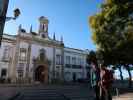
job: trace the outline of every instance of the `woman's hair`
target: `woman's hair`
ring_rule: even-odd
[[[106,65],[104,64],[102,64],[101,67],[102,70],[106,70]]]

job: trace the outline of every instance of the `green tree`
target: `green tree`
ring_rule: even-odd
[[[103,56],[103,58],[106,64],[111,65],[111,64],[114,65],[120,69],[120,66],[124,66],[127,70],[129,74],[130,78],[129,79],[129,84],[131,87],[131,76],[130,67],[129,65],[133,64],[133,24],[133,0],[104,0],[106,1],[101,4],[101,8],[100,12],[97,13],[89,18],[89,23],[92,30],[92,38],[94,42],[98,47],[98,51],[99,50],[102,52]]]
[[[91,64],[92,61],[93,63],[97,64],[97,60],[95,51],[89,51],[91,52],[87,55],[87,59],[86,60],[88,64]]]

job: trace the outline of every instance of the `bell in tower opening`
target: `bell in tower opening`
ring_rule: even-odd
[[[43,16],[42,15],[39,19],[40,24],[39,29],[39,35],[44,38],[48,38],[48,24],[49,22],[47,18]]]

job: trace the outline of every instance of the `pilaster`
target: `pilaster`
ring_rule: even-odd
[[[56,78],[55,77],[55,72],[56,60],[56,51],[55,53],[56,50],[54,46],[53,48],[53,62],[52,75],[52,79]]]
[[[26,72],[26,73],[25,77],[28,82],[29,80],[30,76],[29,78],[30,74],[29,76],[30,72],[29,71],[30,63],[31,51],[31,42],[29,42],[28,46],[27,59]]]
[[[61,59],[61,65],[62,63],[61,71],[62,79],[61,79],[64,83],[64,44],[61,49],[62,56]]]
[[[16,38],[16,43],[15,52],[13,60],[12,71],[11,76],[11,80],[13,83],[16,82],[17,74],[16,76],[17,72],[17,69],[16,68],[18,64],[19,50],[20,44],[20,40],[18,35]]]

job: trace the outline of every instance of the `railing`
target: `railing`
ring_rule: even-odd
[[[71,65],[70,64],[66,64],[65,67],[66,68],[71,68]]]
[[[72,65],[72,68],[77,69],[81,69],[83,67],[80,65]]]

